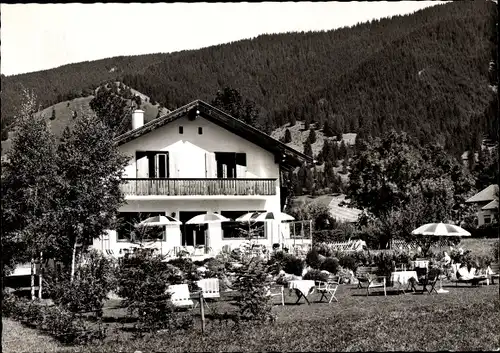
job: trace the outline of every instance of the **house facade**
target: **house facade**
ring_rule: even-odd
[[[492,184],[467,200],[465,202],[474,204],[476,208],[478,222],[478,226],[491,223],[495,221],[498,213],[498,184]]]
[[[233,220],[247,212],[256,211],[267,211],[280,212],[282,208],[282,171],[294,168],[310,158],[272,138],[266,134],[230,116],[202,101],[197,100],[166,115],[144,124],[143,111],[135,110],[132,121],[132,130],[118,137],[116,142],[121,152],[130,158],[123,174],[123,191],[126,203],[120,208],[119,226],[101,239],[94,240],[93,247],[106,253],[118,256],[138,245],[134,240],[135,224],[151,216],[166,215],[179,219],[183,224],[165,226],[149,241],[141,241],[142,246],[156,248],[162,254],[171,254],[182,247],[188,247],[199,253],[216,253],[225,248],[238,247],[244,239],[235,222],[216,223],[201,225],[186,225],[185,222],[199,214],[215,212]],[[273,244],[287,242],[290,238],[288,228],[276,222],[266,222],[254,226],[258,235],[256,242],[269,247]]]

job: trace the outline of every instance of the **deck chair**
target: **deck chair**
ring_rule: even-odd
[[[208,304],[205,299],[208,298],[220,298],[220,292],[219,279],[217,278],[206,278],[208,279],[204,279],[197,281],[197,284],[203,293],[203,301],[208,308]],[[194,307],[197,307],[198,303],[199,302],[197,302]]]
[[[105,251],[107,255],[114,255],[114,251],[111,249],[106,249]]]
[[[176,307],[183,307],[188,306],[193,307],[194,305],[193,301],[191,300],[190,295],[188,284],[179,284],[175,285],[169,285],[167,290],[171,295],[170,302]]]
[[[281,303],[283,307],[284,305],[284,286],[282,285],[280,285],[274,282],[271,282],[268,286],[266,296],[272,297],[279,296],[281,297]]]
[[[340,277],[336,276],[326,282],[322,281],[315,281],[316,291],[321,294],[321,298],[318,300],[321,302],[323,298],[327,299],[328,301],[328,293],[330,296],[330,298],[328,302],[329,304],[334,298],[338,303],[338,299],[335,296],[335,294],[339,285]]]

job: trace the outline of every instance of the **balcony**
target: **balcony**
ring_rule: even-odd
[[[125,196],[225,196],[246,196],[250,195],[269,196],[276,195],[277,179],[245,179],[241,178],[233,179],[192,179],[164,178],[123,178],[124,183],[120,186]]]

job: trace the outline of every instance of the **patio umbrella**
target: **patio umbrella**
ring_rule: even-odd
[[[167,225],[180,225],[183,223],[182,222],[170,216],[159,215],[157,216],[150,217],[146,219],[135,225],[135,227],[146,227],[159,226],[163,227]],[[161,246],[160,251],[161,256],[163,253],[162,249],[163,247],[163,242],[161,242],[160,245]]]
[[[236,222],[247,223],[248,223],[248,234],[250,238],[250,232],[251,232],[250,228],[251,222],[255,223],[256,222],[255,219],[261,213],[257,212],[249,212],[235,219]]]
[[[261,221],[265,222],[272,221],[277,221],[280,223],[283,221],[292,221],[296,219],[290,215],[286,214],[287,213],[279,212],[268,211],[262,213],[254,219],[257,222]],[[278,235],[280,235],[280,233],[281,229],[279,225],[278,226]],[[284,240],[282,236],[281,235],[280,240],[283,240],[282,246],[284,242]]]
[[[182,222],[172,217],[168,216],[158,215],[160,216],[156,216],[148,218],[142,221],[135,226],[156,226],[175,225],[180,225],[183,223]]]
[[[460,227],[455,225],[442,223],[428,223],[430,224],[425,224],[412,231],[412,234],[417,235],[428,235],[441,237],[446,236],[471,236],[471,233]],[[448,291],[442,289],[442,279],[440,279],[440,289],[436,292],[441,293],[447,293]]]
[[[292,221],[296,219],[290,215],[287,214],[282,212],[278,212],[268,211],[269,212],[264,212],[258,215],[255,219],[256,222],[265,221],[270,221],[274,220],[279,221]]]
[[[207,213],[205,214],[201,214],[194,217],[185,222],[187,223],[185,224],[204,224],[217,223],[230,221],[230,219],[216,213]]]
[[[192,218],[185,222],[187,224],[199,224],[197,225],[205,224],[218,223],[231,221],[230,219],[216,213],[208,213],[204,214],[198,215]],[[209,240],[206,233],[206,229],[205,232],[205,250],[206,252],[209,246]]]

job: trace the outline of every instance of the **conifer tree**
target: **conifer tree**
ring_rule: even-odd
[[[56,119],[56,113],[54,108],[53,107],[51,115],[50,120],[52,120],[52,121]]]
[[[329,123],[328,121],[329,120],[325,121],[323,128],[323,132],[326,137],[332,137],[334,136],[334,132]]]
[[[292,142],[292,140],[291,133],[289,129],[286,129],[285,132],[284,139],[284,143],[288,143]]]
[[[316,139],[316,134],[314,129],[312,128],[310,128],[309,132],[308,139],[311,144],[315,143],[317,138]]]
[[[308,156],[313,157],[313,153],[311,144],[308,138],[304,143],[304,154]]]

